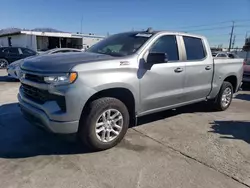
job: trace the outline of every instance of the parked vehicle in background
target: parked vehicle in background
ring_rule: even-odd
[[[7,71],[8,75],[10,78],[19,79],[19,75],[20,65],[24,60],[25,59],[20,59],[22,60],[19,60],[15,62],[14,62],[7,66]],[[52,49],[44,52],[41,52],[35,55],[39,55],[54,54],[60,53],[75,52],[82,52],[81,50],[72,48],[54,48],[56,49]]]
[[[249,58],[245,60],[244,63],[244,68],[243,79],[243,83],[250,83],[250,58]]]
[[[77,133],[84,144],[95,150],[103,150],[113,147],[122,140],[129,126],[135,124],[137,117],[202,101],[210,100],[217,110],[226,110],[231,104],[233,93],[237,92],[242,82],[243,68],[243,59],[218,59],[212,57],[210,47],[205,37],[183,33],[160,31],[156,32],[148,30],[143,32],[130,32],[113,35],[103,40],[91,47],[84,53],[59,54],[52,56],[33,57],[24,62],[21,67],[21,85],[18,96],[19,104],[24,116],[32,123],[55,133]]]
[[[0,69],[6,68],[7,66],[13,62],[27,57],[36,55],[37,53],[34,51],[27,48],[19,47],[0,47]]]
[[[38,52],[40,55],[51,54],[61,53],[74,52],[83,52],[79,49],[71,48],[53,48],[55,49],[51,49],[46,51]]]
[[[235,58],[239,58],[236,54],[229,52],[212,52],[212,56],[216,58],[230,58],[234,59]]]

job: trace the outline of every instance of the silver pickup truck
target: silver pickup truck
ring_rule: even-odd
[[[129,126],[136,123],[137,117],[206,100],[211,101],[216,110],[225,110],[229,107],[234,93],[238,91],[242,81],[243,69],[243,59],[213,59],[208,42],[205,37],[183,33],[179,33],[163,31],[144,31],[142,32],[128,32],[113,35],[93,46],[83,53],[71,53],[39,56],[25,60],[21,67],[21,85],[18,96],[20,107],[25,117],[34,124],[45,128],[53,133],[76,133],[83,142],[92,149],[101,150],[111,148],[122,140]]]

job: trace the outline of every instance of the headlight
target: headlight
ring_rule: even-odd
[[[77,73],[75,72],[71,72],[73,73],[69,73],[62,75],[52,76],[48,76],[44,77],[44,81],[47,83],[55,85],[57,85],[70,84],[74,82],[77,78]]]
[[[18,77],[20,80],[25,78],[25,73],[24,72],[20,70],[19,73]]]

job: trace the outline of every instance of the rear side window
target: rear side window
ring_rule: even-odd
[[[23,54],[26,55],[31,55],[35,54],[35,52],[29,49],[23,48],[21,49]]]
[[[172,35],[166,35],[161,37],[157,40],[156,41],[153,45],[150,51],[150,52],[155,53],[166,53],[168,56],[168,60],[171,61],[178,61],[179,59],[178,47],[177,45],[176,36]]]
[[[18,48],[7,48],[5,49],[1,52],[14,54],[19,54]]]
[[[201,60],[206,57],[206,55],[202,40],[199,38],[183,36],[186,52],[187,58],[187,60]]]
[[[233,54],[228,54],[228,57],[231,58],[237,58],[237,55]]]
[[[10,53],[15,54],[19,54],[18,48],[9,48],[8,51]]]
[[[217,57],[221,57],[226,58],[228,56],[225,54],[218,54]]]

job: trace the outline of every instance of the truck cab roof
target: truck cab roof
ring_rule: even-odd
[[[169,30],[156,30],[158,31],[153,31],[149,32],[145,31],[135,31],[125,32],[123,33],[139,34],[146,34],[159,35],[163,34],[170,35],[179,35],[193,37],[200,38],[204,39],[205,37],[200,35],[187,33],[185,32],[167,31]]]

